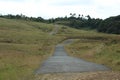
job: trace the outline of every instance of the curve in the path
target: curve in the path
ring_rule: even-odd
[[[63,44],[60,44],[56,46],[53,56],[52,56],[49,58],[44,62],[43,63],[41,67],[36,71],[36,74],[52,73],[54,73],[58,72],[56,73],[63,72],[84,72],[99,71],[110,70],[110,69],[102,65],[90,62],[84,61],[84,60],[73,57],[68,56],[65,50],[64,49],[64,45],[67,44],[71,43],[73,41],[69,39],[69,40],[64,41]]]

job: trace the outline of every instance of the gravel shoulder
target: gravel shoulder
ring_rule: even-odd
[[[120,80],[120,72],[108,71],[99,71],[97,72],[90,72],[76,73],[60,73],[50,74],[36,75],[36,79],[34,80]]]

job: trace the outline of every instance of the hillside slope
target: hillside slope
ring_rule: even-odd
[[[52,53],[54,46],[60,39],[54,36],[50,36],[49,33],[53,30],[54,26],[55,25],[49,24],[40,23],[27,21],[18,20],[6,19],[0,18],[0,80],[16,80],[20,79],[20,80],[25,78],[29,78],[32,74],[35,69],[39,66],[42,61],[43,60]],[[57,39],[54,39],[55,38]]]
[[[54,46],[58,43],[64,41],[62,40],[73,38],[71,39],[76,39],[74,43],[72,44],[67,46],[66,48],[70,55],[74,56],[81,57],[88,60],[99,63],[109,66],[114,70],[120,70],[119,66],[120,62],[120,53],[119,55],[120,49],[119,51],[120,48],[119,43],[120,45],[120,40],[119,35],[111,35],[100,33],[95,32],[97,31],[91,31],[79,30],[67,27],[68,26],[58,25],[58,30],[55,34],[51,35],[49,34],[56,29],[54,29],[55,25],[54,24],[38,23],[39,22],[26,21],[22,20],[8,19],[0,18],[0,80],[34,80],[34,71],[40,66],[41,62],[47,58],[48,56],[52,55],[52,54],[54,50]]]
[[[28,78],[32,79],[34,71],[38,68],[43,60],[44,60],[53,53],[54,47],[57,43],[62,41],[68,37],[66,36],[68,36],[77,32],[79,31],[77,30],[63,26],[58,25],[58,28],[59,30],[56,35],[50,35],[51,32],[55,30],[54,29],[55,25],[53,24],[40,23],[36,22],[21,20],[12,19],[8,19],[0,18],[0,80],[15,80],[30,79]]]

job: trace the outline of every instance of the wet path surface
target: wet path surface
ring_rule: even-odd
[[[110,69],[102,65],[90,62],[88,62],[78,58],[68,56],[65,50],[64,49],[64,45],[68,44],[72,42],[73,41],[69,39],[69,40],[64,41],[63,44],[60,44],[56,46],[53,56],[52,56],[45,61],[43,63],[41,67],[36,72],[36,74],[53,73],[57,73],[68,72],[84,72],[103,71],[109,70]]]

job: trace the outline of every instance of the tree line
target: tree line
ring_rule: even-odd
[[[120,34],[120,15],[112,17],[110,17],[102,21],[98,26],[97,30],[100,32],[109,33],[116,34]]]
[[[1,13],[0,17],[2,18],[13,19],[17,19],[26,20],[39,22],[44,22],[45,20],[41,17],[36,17],[38,18],[34,17],[28,17],[22,14],[12,15],[13,14],[2,15]]]
[[[55,17],[54,22],[60,24],[67,25],[74,28],[81,29],[95,29],[99,32],[107,33],[112,34],[120,34],[120,15],[107,18],[103,20],[103,19],[96,18],[92,18],[88,15],[86,16],[78,14],[78,15],[70,13],[70,17],[65,16],[67,17],[56,18]]]
[[[49,19],[45,19],[41,17],[36,17],[38,18],[34,17],[28,17],[22,14],[18,15],[19,14],[15,15],[10,14],[6,15],[0,15],[0,17],[4,18],[13,19],[18,19],[27,20],[39,22],[50,23],[60,24],[69,26],[73,28],[82,29],[95,29],[99,32],[109,33],[114,34],[120,34],[120,15],[112,17],[110,17],[106,19],[102,20],[104,19],[96,18],[91,18],[90,15],[85,16],[81,14],[76,15],[75,13],[70,13],[70,15],[68,18],[67,16],[63,17],[53,18]]]
[[[98,27],[98,26],[102,21],[102,19],[96,18],[91,18],[90,15],[85,16],[83,15],[79,15],[81,14],[76,15],[74,12],[74,14],[70,13],[70,17],[64,16],[66,17],[60,17],[62,18],[58,17],[60,18],[55,18],[54,21],[55,23],[62,24],[75,28],[79,29],[83,28],[94,29]]]

